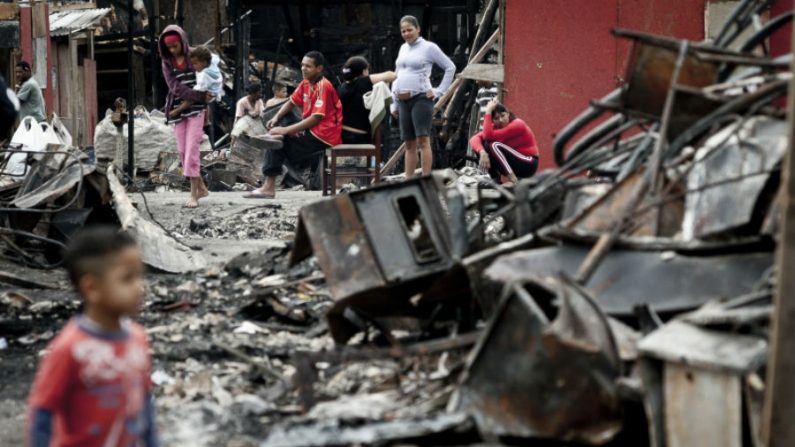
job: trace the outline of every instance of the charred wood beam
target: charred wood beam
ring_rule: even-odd
[[[157,43],[156,30],[159,29],[157,22],[157,11],[154,6],[154,0],[145,0],[144,4],[151,21],[148,28],[149,34],[149,38],[151,45],[151,49],[149,52],[150,62],[150,70],[152,74],[151,85],[152,105],[158,104],[158,83],[156,77],[158,66],[158,55],[156,41]]]
[[[448,140],[446,146],[446,152],[451,155],[456,151],[456,149],[463,139],[465,142],[468,138],[468,133],[469,129],[468,122],[470,118],[470,112],[475,104],[477,87],[471,80],[465,88],[469,91],[466,103],[462,109],[453,114],[458,117],[455,130],[453,134]],[[448,127],[451,122],[448,121]],[[449,126],[446,131],[449,132]]]
[[[127,75],[128,83],[127,103],[132,111],[135,109],[136,102],[135,91],[135,70],[133,69],[134,59],[134,15],[136,11],[133,6],[133,0],[128,0],[128,36],[127,41],[128,59],[127,59],[129,70]],[[134,178],[134,172],[135,168],[134,159],[134,113],[130,113],[128,120],[128,170],[127,175],[131,183]]]

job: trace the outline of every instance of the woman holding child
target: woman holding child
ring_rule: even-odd
[[[162,70],[165,81],[169,89],[165,109],[169,124],[175,124],[175,131],[178,149],[184,175],[190,179],[191,186],[190,197],[183,207],[196,208],[200,199],[207,196],[209,192],[200,175],[200,145],[202,140],[208,94],[202,91],[195,90],[197,74],[188,54],[190,50],[188,37],[183,29],[175,25],[169,25],[162,33],[159,40],[159,48],[162,61]],[[191,103],[186,108],[182,105],[187,102]]]

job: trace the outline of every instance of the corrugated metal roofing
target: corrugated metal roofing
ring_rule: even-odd
[[[98,9],[71,10],[54,13],[49,15],[50,29],[50,36],[59,36],[68,35],[71,31],[81,30],[99,24],[100,20],[112,10],[109,8],[102,8]]]

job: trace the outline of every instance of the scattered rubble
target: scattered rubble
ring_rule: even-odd
[[[297,219],[293,216],[284,215],[281,204],[266,204],[261,206],[253,207],[243,211],[227,217],[219,217],[211,215],[193,218],[188,223],[187,228],[183,225],[179,225],[173,230],[174,236],[190,235],[191,238],[234,239],[240,240],[255,239],[283,240],[288,241],[292,239],[296,229]]]

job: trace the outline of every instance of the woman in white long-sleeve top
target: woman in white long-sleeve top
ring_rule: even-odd
[[[453,80],[456,68],[454,63],[441,50],[437,45],[420,37],[420,25],[414,16],[404,16],[400,22],[401,34],[405,42],[401,47],[396,62],[397,79],[393,84],[392,90],[394,98],[392,113],[399,121],[402,140],[406,143],[405,162],[406,178],[413,176],[418,160],[418,149],[421,153],[423,175],[431,174],[433,159],[430,139],[434,100],[444,95]],[[445,72],[443,79],[435,89],[431,84],[430,77],[434,65],[441,67]]]

